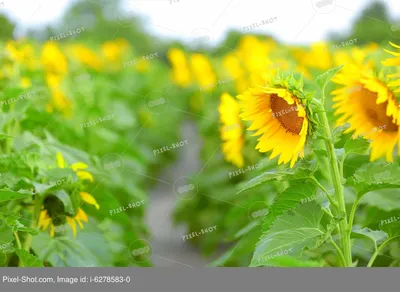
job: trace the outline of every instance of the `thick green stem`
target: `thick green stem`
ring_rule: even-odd
[[[345,207],[344,192],[343,187],[341,181],[341,176],[338,163],[338,160],[335,153],[332,137],[332,135],[327,115],[325,111],[319,112],[319,114],[325,134],[325,145],[328,155],[332,178],[334,186],[336,196],[336,200],[338,204],[338,212],[344,214],[344,219],[340,221],[339,225],[339,229],[341,238],[341,243],[345,260],[345,266],[350,267],[352,264],[351,248],[350,239],[348,235],[347,224],[346,205]]]

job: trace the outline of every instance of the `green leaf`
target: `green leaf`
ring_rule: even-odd
[[[314,246],[316,242],[325,232],[321,227],[320,224],[323,213],[319,205],[313,203],[308,204],[304,204],[292,211],[290,210],[283,215],[277,218],[268,231],[263,233],[257,245],[251,262],[251,266],[261,266],[268,265],[269,260],[282,256],[300,256],[306,247]]]
[[[321,235],[316,241],[315,245],[311,248],[309,249],[315,249],[322,245],[324,243],[331,237],[332,233],[336,228],[340,221],[344,219],[345,218],[345,214],[339,214],[330,220],[329,224],[326,226],[324,234]]]
[[[278,181],[283,180],[286,176],[288,174],[284,173],[270,172],[266,172],[254,178],[247,182],[243,188],[238,192],[236,193],[238,194],[245,191],[256,187],[264,183],[275,180]]]
[[[7,226],[12,228],[12,232],[18,232],[18,231],[30,233],[30,234],[35,235],[37,234],[37,230],[27,227],[23,224],[21,223],[19,219],[21,219],[21,215],[11,212],[4,208],[0,210],[0,216],[1,220],[0,221],[5,223]]]
[[[374,242],[375,248],[376,249],[378,243],[386,239],[388,235],[387,234],[386,232],[379,230],[370,230],[372,229],[365,227],[367,228],[365,228],[358,230],[354,230],[352,231],[352,235],[355,237],[365,237],[372,240]]]
[[[399,237],[400,235],[400,217],[396,217],[398,218],[392,218],[388,220],[392,220],[395,219],[395,221],[388,223],[381,224],[381,230],[382,230],[387,233],[389,238]]]
[[[317,188],[312,181],[307,180],[305,181],[292,181],[290,186],[286,190],[279,194],[275,197],[274,201],[268,210],[268,214],[265,216],[263,226],[263,231],[267,231],[268,229],[278,216],[289,210],[294,209],[300,202],[307,201],[303,199],[309,198],[315,195]]]
[[[400,188],[400,166],[396,163],[386,163],[380,162],[378,163],[369,163],[361,167],[355,172],[353,176],[347,179],[347,183],[355,188],[360,198],[362,196],[368,192],[381,189],[394,188]]]
[[[340,71],[343,66],[342,64],[341,66],[334,68],[332,68],[320,75],[316,77],[316,83],[319,88],[323,91],[328,83],[333,77],[335,75]]]
[[[9,189],[1,189],[0,192],[0,202],[22,199],[30,197],[34,195],[34,193],[30,191],[26,190],[13,191]]]
[[[400,210],[400,189],[396,188],[397,189],[388,188],[386,189],[380,189],[376,191],[371,191],[361,199],[360,204],[365,204],[365,205],[377,207],[378,209],[383,210],[387,212],[396,211]]]
[[[346,131],[349,127],[350,129],[350,125],[351,124],[347,123],[346,124],[339,126],[333,129],[332,134],[332,138],[334,143],[335,143],[339,142],[342,136],[344,131]]]
[[[346,154],[346,155],[351,154],[365,155],[369,153],[368,152],[369,146],[370,146],[368,141],[360,137],[356,139],[351,139],[347,140],[344,146],[344,147]]]
[[[13,138],[14,137],[4,133],[0,133],[0,140],[4,140],[9,138]]]
[[[282,256],[272,258],[263,265],[263,266],[284,267],[322,267],[324,262],[320,262],[306,259],[300,259],[290,256],[286,255],[282,255]]]
[[[313,162],[309,162],[301,161],[293,170],[282,172],[266,172],[252,179],[245,184],[238,193],[254,188],[260,185],[271,181],[294,180],[299,180],[303,179],[310,178],[316,169],[316,164]]]
[[[57,190],[53,195],[57,197],[63,204],[64,206],[64,210],[70,214],[75,214],[75,213],[71,198],[70,197],[64,190]]]
[[[15,251],[23,265],[23,267],[44,267],[43,263],[39,258],[25,250],[21,249],[16,249]]]
[[[28,227],[27,227],[18,221],[16,221],[16,223],[13,227],[13,232],[24,232],[28,233],[32,235],[37,235],[38,233],[38,231],[32,228]]]

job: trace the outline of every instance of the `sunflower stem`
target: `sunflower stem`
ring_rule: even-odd
[[[350,239],[348,235],[346,207],[344,197],[344,191],[343,186],[341,182],[341,174],[339,169],[338,160],[335,152],[333,143],[332,134],[329,123],[327,115],[325,111],[321,111],[319,115],[325,135],[327,139],[325,139],[325,145],[328,155],[332,178],[334,186],[338,208],[339,214],[344,214],[344,219],[339,222],[339,230],[341,238],[341,245],[343,250],[343,254],[345,262],[344,264],[347,268],[352,265],[351,247]]]
[[[342,266],[346,266],[346,262],[343,254],[339,247],[337,245],[332,238],[333,237],[330,237],[330,241],[332,245],[333,245],[337,252],[339,257],[342,264]]]
[[[370,259],[367,265],[367,267],[372,267],[373,264],[375,260],[382,250],[393,240],[399,237],[397,235],[396,237],[392,237],[385,240],[376,250]]]

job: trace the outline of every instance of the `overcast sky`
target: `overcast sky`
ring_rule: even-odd
[[[192,37],[198,35],[209,35],[210,40],[219,41],[229,28],[236,28],[243,31],[250,29],[254,32],[263,32],[268,33],[287,43],[307,43],[322,40],[326,37],[328,32],[335,31],[343,32],[349,28],[352,22],[366,5],[372,1],[366,0],[213,0],[125,0],[123,4],[123,10],[127,15],[131,10],[145,16],[145,26],[148,31],[162,36],[188,40]],[[13,20],[17,22],[20,28],[35,27],[50,23],[56,22],[73,0],[0,0],[1,5],[0,9],[6,12]],[[385,0],[392,17],[400,20],[400,0]],[[108,6],[114,0],[87,0]],[[71,29],[79,27],[80,23],[71,23]],[[258,24],[257,28],[252,28],[254,24]]]

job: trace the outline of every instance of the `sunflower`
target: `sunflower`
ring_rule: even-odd
[[[226,93],[221,95],[221,102],[219,106],[220,120],[222,125],[220,129],[221,138],[223,142],[222,149],[224,156],[227,161],[232,163],[238,167],[238,168],[242,168],[244,163],[242,152],[244,140],[243,137],[243,127],[241,121],[239,117],[240,111],[240,107],[237,101],[233,97]]]
[[[77,229],[76,226],[77,222],[81,229],[84,229],[82,222],[88,222],[88,218],[87,214],[82,210],[84,209],[79,208],[75,216],[59,216],[56,220],[49,215],[49,211],[42,206],[42,209],[39,216],[38,227],[44,231],[48,229],[51,237],[54,237],[59,225],[60,226],[63,226],[63,224],[67,223],[71,229],[74,237],[76,237],[77,233]],[[62,221],[61,218],[65,218],[65,222]],[[58,218],[60,222],[56,222]]]
[[[88,222],[88,217],[82,208],[79,208],[74,216],[64,213],[60,207],[60,203],[58,199],[53,197],[48,197],[42,206],[39,218],[38,226],[44,230],[50,229],[50,234],[53,238],[57,228],[55,224],[63,224],[67,223],[71,229],[75,238],[77,231],[77,223],[81,229],[84,229],[82,222]],[[77,162],[71,165],[71,168],[81,180],[88,180],[93,182],[93,176],[89,172],[82,170],[88,168],[88,165],[82,162]],[[95,198],[90,194],[81,190],[79,194],[82,201],[95,207],[98,211],[100,207]],[[56,155],[57,165],[60,168],[66,168],[66,163],[64,157],[59,151]],[[65,220],[59,220],[64,222],[58,222],[56,218],[65,218]],[[58,215],[60,212],[62,215]]]
[[[394,94],[386,83],[373,73],[371,69],[365,68],[353,64],[349,64],[338,74],[332,79],[334,82],[343,86],[331,93],[336,96],[333,98],[335,111],[335,115],[340,115],[337,121],[338,125],[349,123],[351,127],[346,131],[354,133],[354,136],[362,136],[371,141],[371,161],[385,156],[387,161],[393,161],[393,151],[396,144],[400,142],[400,134],[399,130],[400,112],[398,104]]]
[[[241,101],[242,112],[240,116],[244,121],[251,121],[251,126],[246,130],[257,131],[252,135],[259,136],[256,148],[261,152],[266,152],[271,151],[270,160],[280,155],[278,164],[290,162],[290,167],[293,167],[299,156],[304,157],[304,148],[309,128],[309,121],[307,113],[302,101],[303,98],[300,83],[292,84],[293,78],[289,78],[283,79],[282,77],[274,78],[263,76],[264,84],[257,87],[252,87],[243,94],[238,96]]]
[[[393,81],[388,84],[389,87],[396,87],[400,86],[400,69],[399,71],[400,66],[400,46],[390,42],[390,45],[397,49],[399,52],[393,52],[385,49],[385,53],[386,52],[394,56],[394,58],[391,58],[386,60],[381,63],[386,66],[398,66],[397,69],[397,73],[392,74],[387,76],[389,78],[398,78],[397,80]],[[393,91],[395,92],[400,92],[400,88],[398,88]]]
[[[72,170],[74,171],[81,180],[88,180],[91,182],[95,181],[94,180],[92,174],[83,170],[88,168],[88,165],[82,162],[76,162],[71,165]],[[56,154],[57,166],[60,168],[65,168],[66,164],[63,156],[61,152],[57,152]]]

